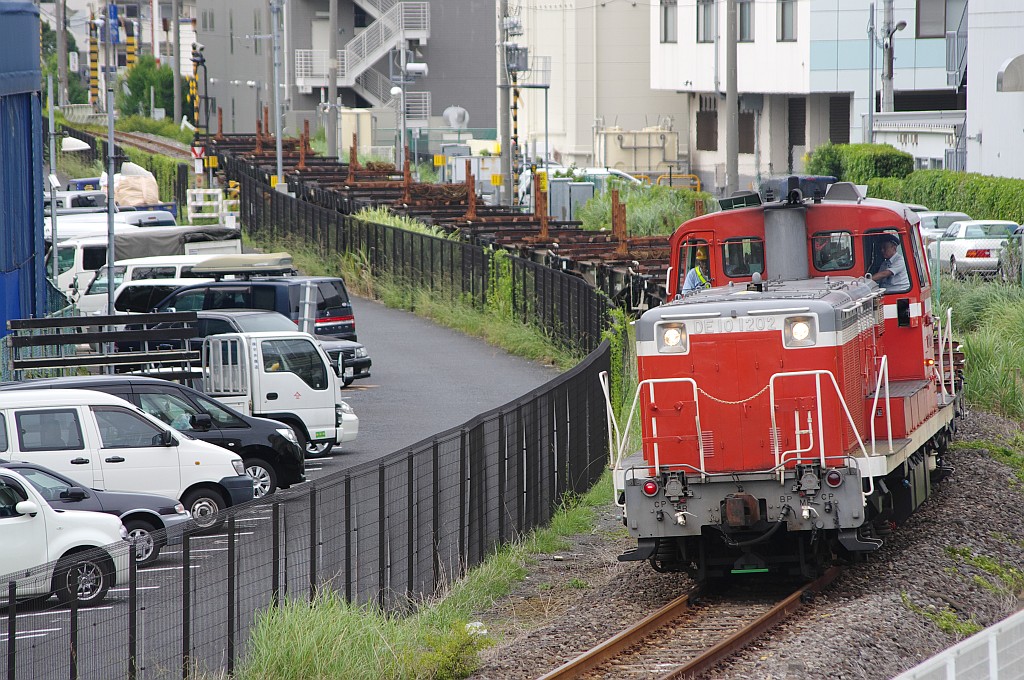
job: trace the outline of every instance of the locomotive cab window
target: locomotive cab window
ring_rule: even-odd
[[[854,267],[854,252],[852,235],[845,231],[833,231],[831,232],[818,232],[812,236],[812,256],[814,268],[819,271],[824,272],[845,271]]]
[[[730,277],[737,278],[748,277],[754,273],[764,273],[764,247],[763,240],[758,237],[743,237],[723,241],[721,248],[722,266],[725,274]]]
[[[917,255],[907,248],[907,242],[895,229],[867,232],[864,237],[865,260],[868,264],[865,274],[875,281],[886,294],[905,293],[909,291],[911,286],[907,258],[909,253],[911,260]]]
[[[710,252],[707,241],[702,239],[691,239],[684,242],[680,247],[679,267],[678,278],[677,291],[682,292],[686,291],[686,279],[689,273],[698,266],[698,259],[706,261]],[[706,283],[710,284],[710,277]]]

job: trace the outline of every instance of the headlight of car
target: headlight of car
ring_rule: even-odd
[[[815,317],[810,316],[794,316],[786,319],[784,325],[784,347],[803,347],[815,345],[817,338]]]
[[[298,441],[295,435],[293,430],[289,427],[284,427],[276,430],[280,435],[290,442],[294,444],[298,444]]]
[[[128,532],[125,526],[121,523],[119,530],[120,535],[122,540],[127,541],[129,536]]]
[[[355,350],[355,358],[364,358],[368,356],[368,352],[365,347],[360,347]]]
[[[238,475],[245,475],[245,470],[244,463],[241,459],[237,458],[231,461],[232,465]]]
[[[656,325],[655,332],[658,350],[661,353],[688,353],[688,335],[687,330],[684,324],[679,322],[670,322]]]
[[[179,503],[174,506],[168,506],[159,508],[159,514],[162,515],[187,514],[183,504]]]
[[[353,415],[354,411],[348,403],[344,401],[339,401],[337,405],[337,411],[344,414]]]

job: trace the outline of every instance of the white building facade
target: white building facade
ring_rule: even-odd
[[[881,89],[883,0],[875,3],[876,40],[868,39],[869,1],[859,0],[737,0],[737,76],[739,99],[739,188],[750,188],[763,176],[803,171],[806,153],[828,140],[839,143],[866,141],[865,129],[868,105]],[[711,192],[725,188],[725,160],[726,0],[660,0],[651,8],[651,87],[679,93],[690,100],[689,143],[692,168]],[[894,0],[893,26],[905,21],[905,28],[893,32],[895,110],[948,110],[958,108],[959,83],[948,84],[946,31],[956,31],[962,20],[966,0]],[[873,50],[874,74],[868,70]],[[929,146],[929,159],[936,152]]]

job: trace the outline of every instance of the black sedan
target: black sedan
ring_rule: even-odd
[[[51,469],[31,463],[15,461],[0,463],[0,467],[12,469],[24,476],[55,510],[77,510],[101,512],[118,516],[128,531],[129,541],[135,545],[138,564],[142,566],[150,564],[156,560],[163,545],[181,542],[181,531],[175,529],[192,518],[178,500],[158,495],[97,490],[89,488]]]

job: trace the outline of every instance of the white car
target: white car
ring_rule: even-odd
[[[17,598],[47,598],[53,593],[64,605],[76,600],[79,606],[93,605],[101,601],[113,585],[127,583],[131,547],[127,542],[127,533],[119,518],[105,513],[71,510],[55,511],[26,479],[11,469],[0,469],[0,556],[0,573],[3,584],[15,580]],[[5,586],[0,593],[0,601],[8,598],[8,590]]]
[[[929,261],[933,263],[938,260],[940,271],[950,274],[955,277],[966,275],[993,275],[998,272],[1000,251],[1012,237],[1019,225],[1015,222],[1003,220],[965,220],[952,223],[938,240],[931,242],[927,247]]]
[[[118,285],[114,292],[114,306],[115,314],[131,314],[152,312],[156,305],[180,287],[212,281],[214,279],[196,278],[155,278],[126,281]],[[76,303],[81,316],[106,314],[108,301],[105,279],[101,282],[102,293],[92,292],[98,280],[93,281],[87,291]]]
[[[151,493],[179,499],[199,526],[208,527],[217,523],[217,512],[254,498],[254,485],[239,456],[219,446],[198,440],[174,429],[121,398],[94,390],[52,389],[30,390],[12,389],[0,392],[0,458],[40,464],[95,489]]]

